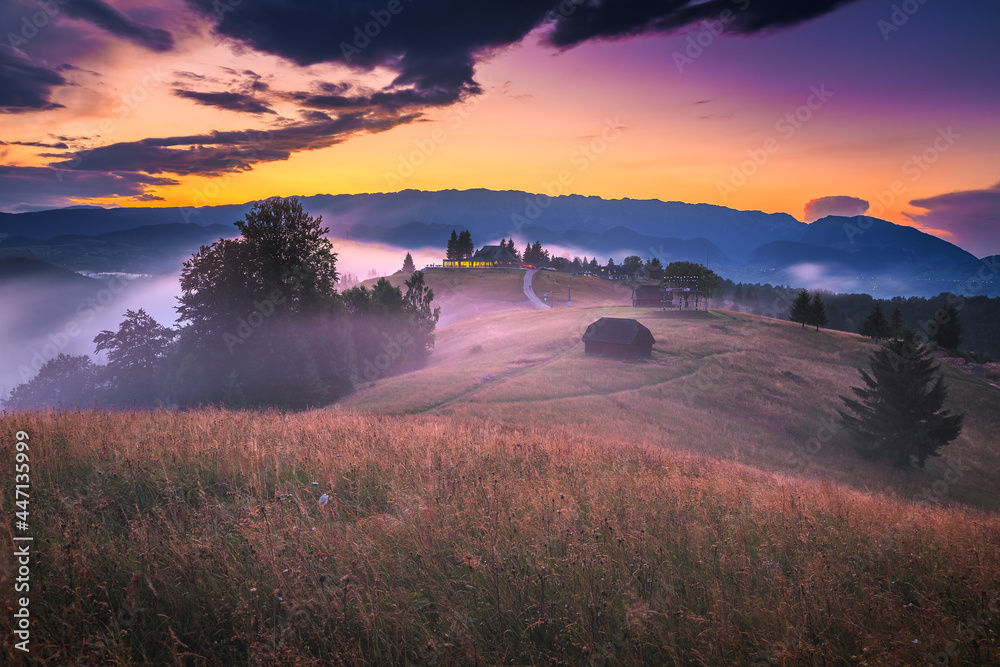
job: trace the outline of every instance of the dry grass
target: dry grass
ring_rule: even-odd
[[[924,493],[958,464],[962,473],[934,500],[952,500],[1000,510],[1000,459],[995,436],[1000,429],[999,391],[961,371],[946,367],[951,406],[968,414],[962,436],[922,471],[895,471],[860,459],[840,432],[829,438],[826,426],[839,424],[836,409],[843,406],[838,395],[848,395],[875,344],[849,333],[808,330],[784,321],[714,310],[696,319],[656,317],[653,311],[624,307],[574,308],[477,318],[441,330],[431,363],[420,371],[381,380],[345,400],[344,407],[398,414],[421,413],[495,420],[510,424],[548,425],[605,438],[611,443],[645,444],[736,461],[770,471],[810,478],[822,477],[862,489],[889,490],[907,497]],[[634,362],[587,357],[579,340],[587,325],[602,316],[636,317],[650,328],[657,340],[651,361]]]
[[[750,467],[628,441],[609,443],[568,428],[522,428],[474,419],[421,416],[392,417],[337,411],[294,414],[199,411],[183,413],[60,413],[0,416],[0,438],[9,461],[16,429],[32,434],[32,654],[35,664],[819,664],[913,665],[943,654],[954,664],[995,664],[1000,658],[996,637],[1000,568],[1000,517],[984,510],[920,505],[886,495],[761,472]],[[10,560],[5,558],[0,585],[7,596],[12,590]],[[19,657],[7,642],[2,652],[9,665]],[[4,466],[0,481],[11,489],[11,466]]]

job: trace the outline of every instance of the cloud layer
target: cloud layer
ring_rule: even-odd
[[[959,191],[911,201],[909,205],[927,210],[922,213],[907,213],[906,217],[917,225],[948,232],[952,237],[952,241],[980,257],[996,254],[1000,254],[1000,182],[991,187],[979,190]]]
[[[856,197],[839,195],[822,197],[809,201],[804,208],[804,218],[807,223],[831,215],[852,217],[865,214],[869,208],[869,202]]]

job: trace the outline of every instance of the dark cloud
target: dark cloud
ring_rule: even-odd
[[[147,192],[150,187],[179,184],[175,179],[123,172],[116,173],[85,171],[69,171],[38,167],[0,166],[0,210],[15,212],[29,209],[23,202],[32,202],[31,210],[72,205],[76,199],[87,199],[101,197],[125,197],[147,199],[154,196]]]
[[[804,208],[804,218],[808,223],[831,215],[852,217],[865,214],[869,208],[869,201],[850,196],[826,196],[809,201]]]
[[[563,49],[596,39],[617,39],[639,35],[674,32],[702,21],[714,21],[725,26],[725,31],[737,34],[750,34],[793,26],[824,14],[857,0],[587,0],[566,0],[555,10],[554,27],[545,40],[550,44]]]
[[[285,160],[294,152],[323,148],[339,143],[360,132],[381,132],[416,119],[417,115],[389,116],[380,117],[370,113],[345,114],[335,118],[324,117],[265,131],[217,131],[206,134],[147,139],[103,146],[73,155],[69,158],[49,165],[56,168],[157,173],[219,175],[225,172],[248,171],[258,162]]]
[[[269,106],[247,94],[228,92],[200,92],[181,89],[174,89],[174,95],[193,100],[201,105],[215,107],[227,110],[255,114],[276,114]]]
[[[365,0],[353,2],[329,2],[325,0],[296,0],[278,3],[271,0],[244,0],[232,11],[219,13],[217,0],[186,0],[215,24],[215,32],[259,50],[288,58],[303,66],[324,62],[341,63],[366,71],[382,65],[398,74],[381,99],[317,98],[310,103],[323,108],[350,108],[370,103],[400,108],[413,105],[439,105],[454,103],[466,95],[482,92],[473,77],[476,60],[521,41],[531,30],[549,25],[547,43],[564,49],[594,39],[617,39],[642,34],[674,32],[703,20],[731,16],[726,28],[730,32],[746,34],[790,26],[821,15],[855,0],[590,0],[515,0],[485,3],[462,0]]]
[[[904,212],[905,216],[914,223],[929,230],[939,230],[950,234],[949,240],[981,257],[1000,253],[1000,182],[991,187],[979,190],[959,191],[911,201],[909,205],[927,210],[922,213]]]
[[[173,37],[168,31],[144,25],[131,19],[101,0],[74,0],[59,4],[60,10],[70,17],[85,20],[112,34],[133,42],[153,51],[162,52],[172,50],[174,43]]]
[[[63,142],[54,143],[34,142],[28,142],[16,141],[8,142],[0,141],[0,145],[16,145],[32,147],[36,147],[54,149],[68,149],[68,145]]]
[[[50,69],[33,63],[8,46],[0,44],[0,113],[19,113],[49,110],[64,106],[50,100],[53,88],[67,84],[66,80],[58,73]]]

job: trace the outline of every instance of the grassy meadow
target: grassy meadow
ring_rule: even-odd
[[[54,412],[0,415],[0,448],[11,462],[17,430],[31,436],[31,654],[25,655],[4,643],[2,664],[351,665],[648,665],[841,665],[996,664],[1000,661],[1000,473],[996,449],[1000,391],[954,368],[945,368],[952,405],[968,412],[964,434],[923,470],[898,470],[858,458],[830,419],[874,346],[856,336],[723,311],[664,317],[625,306],[628,290],[596,279],[537,274],[535,292],[557,292],[573,279],[574,306],[534,311],[523,298],[520,273],[460,272],[455,279],[430,272],[428,280],[453,322],[438,331],[437,349],[424,369],[372,382],[337,406],[300,413],[203,409],[181,412]],[[599,316],[638,317],[658,340],[650,361],[619,361],[586,357],[579,336]],[[14,561],[0,558],[0,590],[12,607]],[[0,484],[13,489],[13,465],[0,467]],[[493,278],[501,296],[490,302]]]

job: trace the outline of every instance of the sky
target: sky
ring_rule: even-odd
[[[1000,253],[1000,44],[994,37],[1000,6],[995,0],[769,0],[516,0],[490,4],[465,0],[279,1],[271,0],[8,0],[0,4],[0,211],[15,212],[75,205],[192,206],[241,203],[273,196],[481,188],[717,204],[739,209],[786,213],[808,222],[830,214],[870,215],[918,227],[982,256]]]

